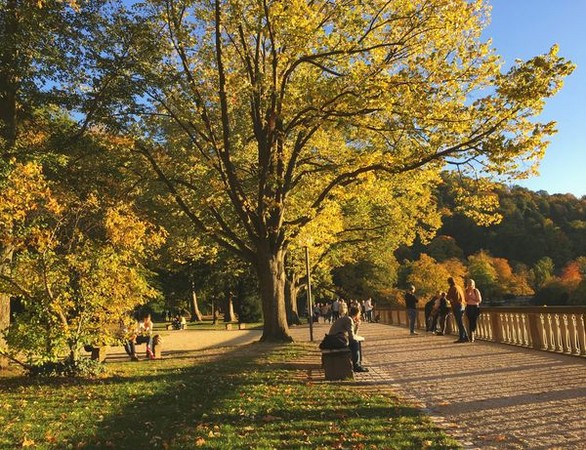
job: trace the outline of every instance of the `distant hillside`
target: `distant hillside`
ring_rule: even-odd
[[[535,192],[516,186],[511,188],[500,184],[497,190],[500,202],[499,212],[504,218],[499,224],[487,227],[478,226],[470,219],[458,213],[445,217],[438,235],[453,237],[458,248],[451,250],[457,253],[460,249],[465,257],[476,253],[483,248],[496,257],[505,258],[513,264],[521,263],[530,266],[534,264],[542,257],[550,257],[558,270],[577,257],[586,255],[586,197],[578,198],[571,194],[559,195],[551,195],[543,191]],[[449,184],[438,193],[438,202],[448,207],[454,204],[454,199],[450,196]],[[417,245],[411,250],[416,254],[423,252],[432,254],[437,242],[429,246]]]

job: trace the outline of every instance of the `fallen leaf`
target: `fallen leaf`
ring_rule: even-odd
[[[262,417],[262,421],[266,423],[270,422],[274,422],[275,421],[280,420],[280,417],[278,417],[270,415],[264,415],[266,416]]]

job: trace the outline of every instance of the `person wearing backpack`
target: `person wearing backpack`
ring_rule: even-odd
[[[333,323],[328,333],[320,345],[320,348],[330,348],[331,343],[345,339],[347,340],[348,346],[351,352],[353,367],[353,372],[368,372],[369,370],[362,366],[362,355],[361,342],[364,338],[356,334],[360,323],[360,309],[356,306],[351,306],[348,311],[348,315],[341,317]],[[336,349],[341,347],[332,347]]]

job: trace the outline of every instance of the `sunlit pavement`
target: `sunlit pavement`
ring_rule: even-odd
[[[364,322],[358,332],[367,339],[363,344],[364,365],[371,369],[369,373],[355,375],[359,384],[374,386],[377,391],[391,391],[424,411],[445,430],[459,439],[466,448],[497,449],[586,449],[586,359],[478,341],[474,343],[454,344],[455,336],[436,336],[422,332],[412,337],[406,328]],[[316,344],[315,363],[320,363],[317,345],[329,328],[329,324],[315,324],[313,333]],[[309,341],[309,329],[306,325],[292,328],[291,332],[296,341]]]

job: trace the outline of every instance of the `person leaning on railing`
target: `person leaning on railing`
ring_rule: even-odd
[[[476,288],[474,279],[469,279],[465,291],[465,300],[466,302],[465,313],[468,320],[469,328],[469,338],[470,342],[474,342],[477,325],[477,321],[480,314],[480,304],[482,301],[482,297],[480,291]]]
[[[449,288],[447,294],[447,298],[451,303],[453,315],[456,322],[459,334],[459,339],[454,342],[459,343],[468,342],[467,334],[463,322],[463,317],[465,305],[465,295],[461,287],[456,284],[453,277],[449,277],[448,280]]]

